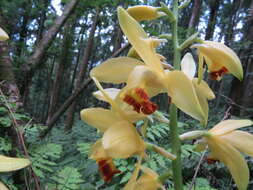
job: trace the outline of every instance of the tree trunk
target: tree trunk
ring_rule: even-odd
[[[192,29],[196,28],[199,22],[199,21],[201,6],[202,1],[200,0],[194,0],[194,4],[193,7],[192,12],[188,26],[188,29]]]
[[[74,24],[70,23],[71,22],[73,22],[72,19],[68,21],[71,21],[67,23],[66,23],[64,31],[64,36],[62,44],[62,50],[59,62],[57,66],[55,79],[53,85],[52,91],[51,93],[49,107],[47,121],[48,122],[50,121],[52,116],[56,109],[56,107],[59,101],[60,90],[61,90],[64,72],[69,61],[71,56],[71,50],[73,39],[73,32],[75,28],[75,27],[71,26]]]
[[[209,40],[213,38],[213,34],[215,29],[216,21],[218,11],[221,0],[210,0],[210,6],[209,4],[210,10],[209,16],[208,23],[206,30],[205,40]]]
[[[238,14],[238,11],[242,2],[242,0],[233,0],[231,7],[231,9],[230,13],[233,13],[230,15],[228,15],[229,19],[226,29],[225,38],[225,44],[229,46],[233,44],[232,43],[234,40],[234,28],[236,25],[237,18]]]
[[[96,28],[98,22],[99,14],[99,8],[96,8],[96,12],[93,18],[93,22],[89,36],[84,53],[79,69],[79,71],[75,85],[74,91],[76,91],[81,85],[83,81],[87,66],[88,66],[89,56],[90,58],[92,48],[93,46],[93,40]],[[73,124],[74,118],[75,109],[77,101],[74,101],[71,105],[68,110],[67,117],[65,125],[65,129],[66,131],[71,129]]]
[[[27,64],[24,68],[25,76],[25,81],[22,85],[20,91],[23,96],[25,91],[26,92],[26,96],[28,96],[28,91],[30,83],[34,74],[34,69],[36,69],[41,61],[46,52],[56,35],[69,17],[73,11],[79,1],[80,0],[71,0],[65,7],[63,12],[61,16],[57,17],[52,27],[45,33],[44,33],[42,38],[36,47],[33,53],[29,58],[27,62]]]
[[[238,105],[234,105],[232,110],[232,114],[241,116],[244,115],[250,116],[252,119],[253,117],[252,111],[250,112],[246,110],[251,109],[253,108],[253,93],[252,89],[253,85],[253,74],[252,76],[253,70],[253,59],[251,55],[252,55],[253,43],[253,0],[251,0],[251,3],[249,11],[249,16],[247,17],[247,21],[244,26],[244,35],[242,43],[247,41],[247,47],[245,44],[244,48],[240,54],[241,59],[244,70],[244,80],[241,82],[234,78],[232,84],[230,95],[231,99]],[[236,106],[239,105],[241,106]]]

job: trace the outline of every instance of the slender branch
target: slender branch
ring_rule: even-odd
[[[200,168],[202,162],[204,158],[204,156],[206,152],[206,149],[202,154],[198,163],[197,167],[196,167],[192,182],[188,190],[191,190],[196,182],[197,175]]]
[[[112,54],[111,58],[118,56],[120,54],[125,50],[130,47],[130,43],[127,43],[127,44],[120,48]]]

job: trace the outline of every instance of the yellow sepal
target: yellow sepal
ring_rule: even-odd
[[[125,121],[121,121],[121,122],[116,123],[107,130],[104,134],[102,139],[102,143],[104,148],[108,155],[109,156],[113,158],[127,158],[133,155],[134,154],[141,154],[145,149],[144,143],[143,141],[136,130],[136,129],[132,124]]]
[[[204,124],[207,122],[207,118],[205,113],[203,111],[199,102],[195,89],[191,80],[181,71],[172,71],[167,74],[168,94],[171,98],[172,102],[173,103],[180,109],[187,114],[198,120],[202,123]]]
[[[213,156],[218,159],[225,164],[228,168],[239,190],[246,190],[249,182],[249,170],[247,164],[245,160],[239,152],[232,146],[226,142],[226,141],[219,137],[213,135],[207,138],[206,137],[208,145],[211,150]]]
[[[112,111],[107,109],[101,108],[88,108],[82,110],[80,116],[81,114],[81,119],[88,124],[102,132],[104,132],[111,126],[116,122],[122,121],[122,118]]]
[[[91,70],[90,75],[91,77],[95,77],[98,81],[102,82],[111,83],[117,84],[126,82],[130,73],[136,66],[140,65],[144,65],[144,63],[139,60],[133,58],[127,57],[119,57],[117,58],[113,58],[109,59],[97,66]]]
[[[212,133],[214,135],[222,135],[230,132],[240,128],[245,127],[252,125],[253,125],[253,122],[250,120],[225,120],[223,121],[222,121],[216,125],[210,130],[208,132]]]
[[[158,72],[162,72],[162,67],[160,63],[160,61],[157,55],[156,56],[155,48],[158,41],[160,41],[159,39],[155,39],[149,38],[148,37],[146,33],[136,20],[130,16],[127,12],[127,11],[120,7],[118,9],[118,15],[119,23],[123,32],[127,37],[129,41],[138,54],[147,65],[153,69]]]
[[[252,157],[253,157],[253,135],[247,132],[243,131],[236,130],[229,133],[222,135],[221,138],[225,140],[234,147],[241,152],[246,154]]]

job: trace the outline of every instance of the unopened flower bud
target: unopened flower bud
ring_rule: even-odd
[[[158,12],[156,7],[149,6],[143,5],[137,5],[139,6],[134,6],[127,9],[128,13],[135,19],[138,21],[151,20],[153,20],[165,15],[164,13],[160,12]]]

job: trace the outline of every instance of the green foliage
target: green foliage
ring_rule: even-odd
[[[12,146],[10,141],[8,140],[10,139],[7,139],[0,137],[0,151],[7,152],[11,150]]]
[[[82,176],[78,171],[78,169],[71,167],[70,167],[67,166],[60,171],[59,171],[57,175],[51,178],[57,185],[55,186],[57,189],[66,190],[76,190],[80,189],[80,183],[83,183]]]
[[[31,155],[32,167],[37,176],[41,178],[45,178],[45,172],[48,172],[51,173],[55,171],[52,168],[52,167],[57,166],[56,160],[60,158],[62,151],[62,146],[57,144],[49,143],[41,145],[35,146],[34,146],[30,154]]]
[[[169,126],[166,124],[162,123],[158,123],[158,124],[151,125],[151,126],[147,128],[147,138],[153,142],[155,142],[159,139],[163,139],[161,138],[166,137],[169,133]]]
[[[80,153],[86,156],[88,156],[89,152],[90,152],[91,144],[92,143],[77,143],[77,150],[81,152]]]

